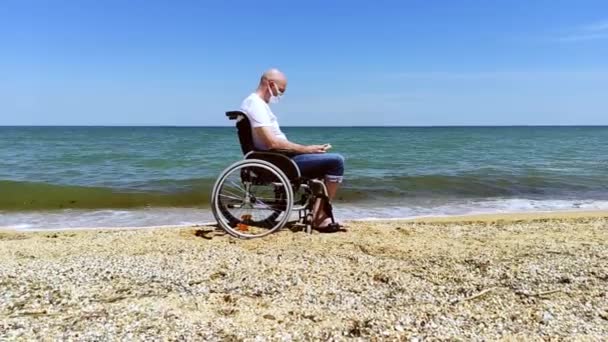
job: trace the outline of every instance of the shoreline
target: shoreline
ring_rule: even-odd
[[[449,215],[441,216],[437,215],[402,218],[390,218],[386,219],[378,218],[369,218],[351,221],[372,222],[382,222],[399,221],[425,223],[436,223],[443,222],[448,223],[471,222],[513,221],[520,221],[546,219],[597,218],[608,217],[608,210],[584,210],[568,210],[546,211],[530,211],[489,213],[477,213],[458,215]]]
[[[459,214],[451,215],[438,215],[388,218],[374,218],[348,219],[340,220],[345,223],[358,222],[396,222],[401,221],[406,222],[429,223],[450,223],[473,222],[514,221],[530,221],[546,219],[592,218],[608,217],[608,210],[591,210],[581,209],[579,210],[532,211],[484,213]],[[87,227],[69,227],[42,229],[21,229],[8,226],[0,226],[0,231],[7,232],[21,232],[25,233],[32,232],[92,231],[105,230],[120,230],[165,229],[174,228],[176,229],[211,226],[215,225],[216,221],[209,221],[193,224],[172,224],[141,226],[119,226],[115,227],[111,226]]]
[[[208,226],[148,229],[115,229],[21,232],[0,231],[0,281],[4,289],[0,301],[0,339],[76,339],[80,340],[153,339],[255,340],[261,338],[276,340],[319,340],[432,338],[447,339],[604,339],[608,334],[608,212],[580,212],[543,215],[490,215],[416,220],[350,221],[347,232],[309,235],[285,229],[261,239],[238,240]]]

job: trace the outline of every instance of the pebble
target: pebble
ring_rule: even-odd
[[[502,223],[432,224],[400,222],[351,223],[348,233],[306,235],[285,230],[258,240],[238,240],[219,234],[208,240],[199,237],[194,229],[121,230],[101,232],[58,232],[52,244],[40,233],[26,233],[22,239],[0,239],[0,339],[105,340],[239,340],[254,341],[406,339],[418,341],[439,336],[443,339],[492,340],[517,336],[568,338],[576,326],[579,334],[593,340],[608,336],[605,314],[608,307],[608,296],[588,296],[605,293],[605,282],[600,276],[608,274],[607,219],[597,218],[583,221],[571,220]],[[564,283],[563,277],[589,280]],[[540,297],[535,294],[561,290]],[[396,225],[409,234],[397,233]]]

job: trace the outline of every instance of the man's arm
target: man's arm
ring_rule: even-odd
[[[257,131],[258,136],[261,137],[265,144],[269,149],[280,150],[284,150],[289,152],[304,153],[324,153],[328,150],[328,145],[309,145],[307,146],[294,143],[287,140],[278,138],[272,134],[270,126],[264,126],[252,128]]]

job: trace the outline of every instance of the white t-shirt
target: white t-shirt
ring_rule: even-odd
[[[272,112],[268,104],[256,93],[252,93],[248,97],[244,99],[241,105],[241,109],[249,118],[252,128],[252,135],[255,148],[261,150],[268,150],[268,147],[264,143],[262,139],[253,128],[260,127],[270,127],[272,133],[276,138],[287,140],[285,135],[280,128],[276,117]]]

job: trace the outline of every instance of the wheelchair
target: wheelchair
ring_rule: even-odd
[[[322,179],[311,179],[302,176],[296,163],[291,159],[295,154],[279,150],[259,151],[254,148],[251,125],[247,116],[242,111],[227,111],[226,116],[231,120],[235,120],[240,145],[244,158],[229,166],[221,172],[214,185],[211,198],[212,212],[219,226],[230,235],[239,238],[248,239],[266,236],[283,228],[288,223],[301,224],[306,233],[312,233],[313,213],[323,207],[331,219],[332,225],[336,224],[326,188]],[[291,218],[297,212],[296,220]]]

